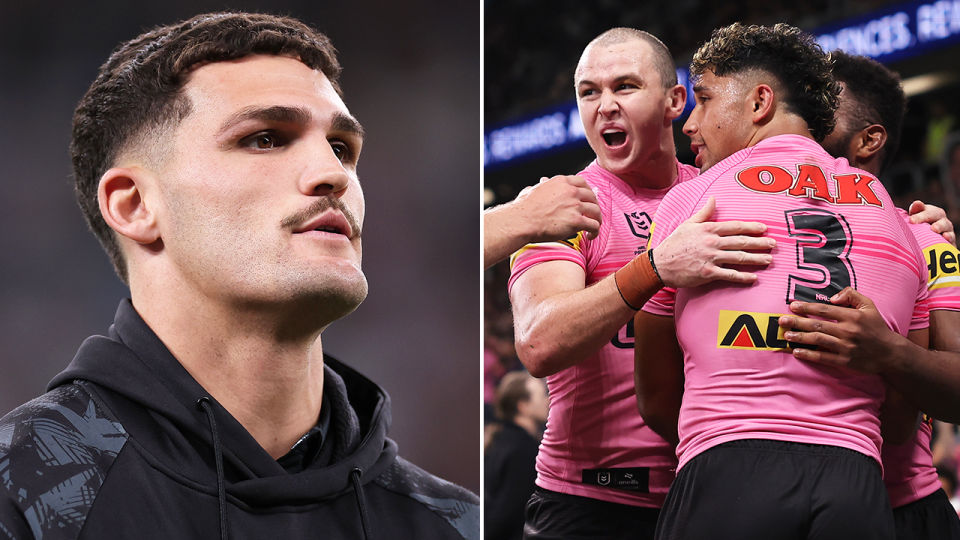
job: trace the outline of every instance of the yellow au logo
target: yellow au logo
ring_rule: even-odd
[[[785,330],[779,326],[778,321],[781,314],[762,313],[721,310],[719,316],[717,343],[718,348],[753,350],[767,350],[790,351],[790,344],[783,338]]]
[[[928,265],[928,286],[930,290],[948,287],[960,287],[960,252],[949,243],[941,243],[929,247],[924,250]]]

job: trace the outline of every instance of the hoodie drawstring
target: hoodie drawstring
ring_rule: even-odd
[[[205,396],[199,399],[197,403],[198,407],[204,410],[207,416],[211,431],[216,466],[220,521],[220,532],[221,540],[228,540],[226,512],[226,497],[224,485],[224,473],[221,448],[213,410],[210,398]]]
[[[368,520],[368,516],[364,497],[360,480],[363,471],[359,468],[353,468],[350,473],[350,477],[353,483],[357,500],[365,540],[371,540],[372,536]]]

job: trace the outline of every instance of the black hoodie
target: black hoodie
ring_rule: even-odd
[[[316,454],[291,473],[270,456],[243,427],[192,378],[135,311],[129,300],[121,304],[108,337],[95,336],[86,340],[67,369],[52,380],[46,394],[10,412],[0,422],[0,539],[154,539],[285,539],[328,538],[479,539],[479,500],[473,493],[435,477],[397,456],[397,445],[386,437],[391,420],[389,397],[379,386],[329,356],[325,356],[324,405],[331,410],[328,432]]]

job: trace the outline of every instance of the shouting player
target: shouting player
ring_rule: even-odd
[[[530,245],[514,256],[510,286],[515,317],[518,355],[533,376],[547,377],[551,400],[548,423],[537,460],[537,489],[527,507],[525,538],[652,538],[659,511],[677,466],[673,446],[645,426],[635,407],[632,384],[632,319],[637,309],[661,286],[652,263],[669,286],[696,285],[716,278],[749,283],[756,275],[717,266],[726,262],[765,263],[769,255],[736,250],[771,248],[771,239],[727,235],[760,233],[765,229],[757,223],[686,223],[651,256],[646,250],[652,217],[668,189],[697,175],[695,169],[677,162],[671,125],[683,110],[687,92],[678,84],[672,59],[664,44],[646,32],[621,28],[605,32],[586,47],[574,76],[579,110],[589,144],[598,158],[579,174],[597,194],[603,218],[595,239],[582,233],[564,243]],[[696,218],[701,222],[709,216],[709,207]]]

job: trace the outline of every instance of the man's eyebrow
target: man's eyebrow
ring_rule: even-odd
[[[707,87],[701,84],[696,84],[692,88],[694,92],[703,92],[703,91],[707,90]]]
[[[335,131],[351,133],[357,135],[361,140],[364,139],[365,133],[363,128],[359,122],[352,116],[346,113],[338,112],[333,117],[330,130]]]
[[[306,109],[301,107],[279,106],[259,107],[261,106],[253,106],[242,109],[230,116],[221,126],[219,132],[222,134],[234,126],[245,121],[252,120],[256,120],[305,125],[309,124],[312,118],[311,113]]]

